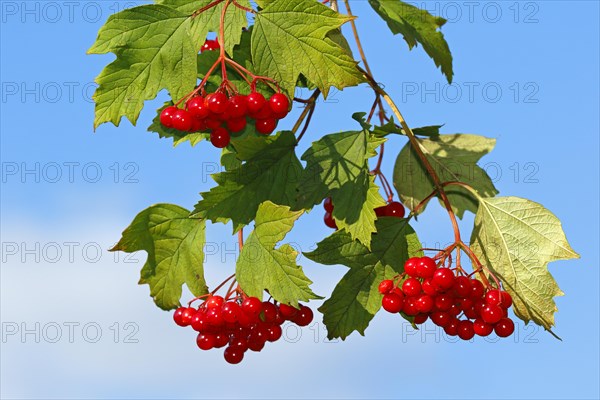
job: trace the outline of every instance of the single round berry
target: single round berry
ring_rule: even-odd
[[[450,322],[453,317],[449,312],[439,311],[432,313],[430,316],[431,319],[437,326],[444,327]]]
[[[271,119],[271,118],[275,119],[275,116],[273,112],[268,103],[267,103],[257,112],[252,113],[254,112],[249,113],[250,117],[256,120],[267,119]]]
[[[263,107],[266,103],[266,99],[265,98],[262,94],[257,92],[252,92],[254,93],[250,93],[247,97],[247,108],[249,113],[258,113]]]
[[[218,308],[222,307],[224,303],[224,299],[222,296],[214,295],[213,294],[206,302],[206,307],[209,309],[214,308]]]
[[[491,324],[495,324],[501,320],[504,316],[504,310],[500,306],[487,304],[481,311],[481,317],[486,323]]]
[[[276,321],[279,311],[276,305],[272,303],[266,301],[262,303],[262,320],[267,323],[272,323]]]
[[[426,322],[428,318],[428,314],[419,314],[415,316],[413,321],[415,325],[420,325]]]
[[[418,298],[416,302],[416,306],[419,312],[422,313],[428,313],[433,309],[434,305],[434,301],[432,297],[428,295],[423,295]]]
[[[210,140],[213,145],[217,148],[223,148],[229,145],[230,141],[230,135],[228,131],[224,128],[218,127],[211,132],[210,136]]]
[[[511,307],[513,303],[512,297],[508,292],[502,291],[501,292],[501,304],[499,305],[505,309],[507,309]]]
[[[189,112],[179,109],[173,114],[172,121],[172,127],[177,130],[184,132],[188,131],[192,125],[192,117]]]
[[[236,323],[238,320],[238,316],[241,312],[241,306],[236,302],[231,301],[224,304],[222,309],[223,319],[226,323]]]
[[[510,318],[503,318],[495,324],[494,329],[495,333],[500,337],[507,337],[511,335],[514,331],[515,328],[514,323]]]
[[[209,39],[207,39],[203,45],[200,50],[201,52],[208,51],[217,50],[221,47],[220,46],[217,40]]]
[[[205,317],[205,313],[199,311],[193,316],[191,325],[192,329],[193,329],[198,332],[203,332],[207,329],[208,325],[207,325]]]
[[[214,344],[214,348],[221,348],[226,346],[229,342],[229,335],[228,335],[224,333],[217,333],[215,336]]]
[[[210,308],[206,313],[205,320],[206,318],[206,323],[211,326],[217,328],[223,326],[225,322],[223,318],[223,313],[221,308]]]
[[[174,114],[178,111],[178,108],[174,106],[169,106],[162,111],[160,115],[160,121],[163,126],[168,128],[172,128],[173,126],[172,118]]]
[[[500,305],[502,301],[501,291],[497,289],[494,289],[487,292],[486,295],[485,299],[487,304],[490,305]]]
[[[417,307],[417,300],[418,298],[414,296],[410,296],[412,297],[405,297],[405,299],[402,307],[402,311],[407,315],[411,316],[415,316],[419,313],[419,309]]]
[[[402,286],[402,291],[408,296],[416,296],[420,294],[422,288],[421,284],[419,280],[415,278],[410,278],[405,281],[404,282]]]
[[[240,117],[242,118],[232,118],[226,121],[226,125],[230,132],[235,133],[241,132],[245,129],[247,125],[247,121],[245,117]]]
[[[202,333],[197,336],[196,342],[198,347],[202,350],[209,350],[215,347],[215,335],[211,334],[202,334]]]
[[[452,271],[448,268],[440,268],[435,271],[432,281],[433,286],[440,292],[444,292],[452,287],[454,283],[454,275]]]
[[[210,115],[210,111],[205,102],[204,98],[200,96],[196,96],[187,101],[186,106],[189,113],[194,117],[200,119],[205,119]]]
[[[186,326],[186,319],[183,314],[187,311],[187,307],[180,307],[174,312],[173,316],[174,322],[178,325],[183,327]]]
[[[297,314],[299,310],[298,309],[283,303],[279,305],[279,310],[282,317],[288,320],[292,320]]]
[[[214,118],[207,118],[205,121],[205,123],[208,129],[213,130],[214,130],[221,127],[222,125],[222,121],[219,120]]]
[[[248,108],[247,96],[241,95],[236,95],[231,97],[228,101],[227,108],[227,112],[231,118],[241,118],[246,116]]]
[[[384,280],[379,284],[378,289],[380,294],[384,294],[388,293],[392,291],[394,287],[394,284],[392,280]]]
[[[407,260],[404,265],[404,270],[409,276],[413,277],[417,277],[418,265],[420,261],[420,258],[416,257],[412,257]]]
[[[268,118],[264,119],[257,119],[255,123],[256,130],[261,134],[265,135],[269,135],[270,134],[276,129],[277,125],[277,121],[273,118]]]
[[[269,100],[269,104],[271,108],[274,113],[279,114],[287,113],[290,105],[289,98],[288,100],[287,96],[281,93],[274,93]]]
[[[479,336],[484,337],[488,336],[492,333],[493,329],[493,326],[478,318],[473,323],[473,328],[475,333]]]
[[[192,132],[197,132],[206,131],[207,129],[206,120],[203,119],[199,119],[195,117],[192,117],[192,125],[189,131]]]
[[[222,114],[227,110],[228,102],[227,96],[223,93],[218,92],[214,93],[208,95],[205,100],[207,106],[210,111],[215,114]]]
[[[405,217],[405,209],[403,205],[401,203],[397,202],[392,202],[387,205],[386,216],[401,218]]]
[[[243,302],[241,306],[244,313],[251,316],[257,316],[261,313],[262,309],[262,303],[258,298],[254,297],[247,297]]]
[[[247,339],[248,335],[245,331],[244,333],[239,335],[233,334],[229,342],[230,347],[239,347],[242,352],[244,352],[248,350],[248,346]]]
[[[432,258],[428,257],[422,257],[418,259],[416,267],[416,273],[418,277],[425,278],[429,278],[433,277],[437,267],[435,262]]]
[[[334,206],[331,197],[327,197],[324,201],[323,205],[326,212],[332,213],[334,209]]]
[[[439,311],[446,311],[450,310],[450,309],[454,303],[455,298],[450,295],[446,294],[439,294],[435,299],[435,309]]]
[[[386,213],[387,209],[387,205],[385,206],[378,207],[374,209],[375,212],[377,217],[383,217],[387,216]]]
[[[432,280],[430,279],[425,279],[422,284],[422,291],[426,294],[433,296],[437,295],[437,291],[435,287],[432,284]]]
[[[445,333],[450,336],[457,336],[458,332],[458,325],[460,321],[456,318],[452,318],[443,328]]]
[[[268,341],[270,342],[274,342],[280,339],[282,335],[282,330],[281,326],[277,325],[273,325],[268,328]]]
[[[395,293],[389,293],[385,294],[382,300],[382,306],[387,312],[392,313],[397,313],[401,311],[403,306],[403,298],[399,295]]]
[[[463,298],[470,297],[472,290],[470,279],[464,276],[460,276],[455,278],[454,283],[452,289],[454,293],[457,297]]]
[[[458,322],[457,332],[458,336],[463,340],[469,340],[473,338],[475,334],[473,323],[472,321],[468,320],[462,320]]]
[[[483,297],[485,292],[484,286],[482,282],[476,279],[472,279],[470,280],[471,288],[471,297],[475,299],[478,299]]]
[[[324,219],[325,225],[332,229],[338,229],[337,225],[331,213],[327,212],[326,214],[325,212]]]
[[[224,357],[226,361],[230,364],[238,364],[243,360],[244,356],[244,349],[238,346],[233,346],[229,345],[225,350],[224,353]]]
[[[309,307],[302,305],[299,311],[294,318],[293,322],[302,327],[308,325],[312,322],[313,318],[313,312]]]

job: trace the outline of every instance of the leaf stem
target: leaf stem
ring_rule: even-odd
[[[303,111],[291,131],[295,134],[309,114],[311,114],[311,109],[313,113],[316,105],[316,101],[322,92],[318,89],[316,89],[311,96],[305,103],[306,105]],[[298,142],[301,137],[297,139]]]

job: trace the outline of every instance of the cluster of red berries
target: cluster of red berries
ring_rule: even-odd
[[[508,316],[507,310],[512,304],[512,297],[506,292],[498,289],[486,288],[478,279],[471,279],[465,276],[456,276],[452,270],[444,267],[438,268],[435,261],[429,257],[414,257],[405,262],[405,273],[408,277],[399,288],[392,280],[383,280],[379,286],[379,292],[383,294],[382,305],[385,310],[391,313],[403,313],[414,318],[414,324],[422,324],[430,318],[435,324],[443,328],[447,335],[459,337],[464,340],[471,340],[475,334],[484,337],[490,335],[493,331],[500,337],[509,337],[514,331],[514,323]]]
[[[283,304],[275,304],[267,301],[262,302],[256,297],[237,298],[226,302],[223,297],[214,295],[209,298],[197,309],[193,307],[181,307],[176,310],[173,317],[176,324],[183,327],[190,326],[199,333],[196,341],[199,348],[203,350],[226,347],[224,357],[229,364],[237,364],[241,362],[246,351],[250,350],[258,352],[262,350],[267,342],[274,342],[280,339],[282,335],[281,325],[287,320],[292,322],[299,326],[306,326],[313,321],[313,313],[311,309],[303,305],[299,309]]]
[[[206,97],[200,96],[194,96],[187,101],[185,109],[180,109],[175,106],[165,107],[160,116],[160,122],[165,127],[175,129],[182,132],[193,132],[210,131],[210,141],[216,148],[224,148],[230,143],[231,133],[237,133],[243,131],[247,126],[248,118],[253,119],[256,129],[260,134],[269,135],[276,129],[278,121],[286,117],[289,111],[290,102],[286,95],[279,93],[274,93],[268,101],[261,93],[253,92],[248,95],[234,95],[229,97],[223,92],[210,93]]]
[[[386,205],[375,209],[376,217],[382,217],[387,216],[401,218],[405,217],[405,208],[401,203],[397,202],[391,202]],[[333,229],[338,229],[337,225],[332,215],[334,207],[331,197],[327,197],[324,202],[323,205],[326,212],[324,216],[324,221],[327,226]]]

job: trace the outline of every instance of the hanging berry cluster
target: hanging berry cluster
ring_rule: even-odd
[[[507,292],[490,287],[485,287],[481,281],[462,275],[456,275],[450,268],[438,267],[434,259],[427,257],[414,257],[407,260],[404,267],[406,272],[393,280],[385,280],[380,283],[379,290],[383,296],[382,305],[385,310],[391,313],[403,313],[414,318],[414,324],[423,324],[429,319],[451,336],[457,336],[464,340],[471,340],[476,334],[483,337],[490,335],[493,331],[500,337],[509,337],[514,331],[514,323],[508,316],[508,309],[512,304],[512,298]]]
[[[299,309],[283,304],[277,304],[267,301],[261,302],[257,297],[248,297],[239,291],[235,298],[225,300],[222,296],[212,295],[198,308],[190,307],[181,307],[176,310],[173,317],[176,324],[183,327],[191,326],[198,333],[196,341],[198,347],[203,351],[225,347],[224,358],[229,364],[237,364],[241,362],[245,353],[249,350],[260,352],[267,342],[275,342],[281,338],[282,334],[281,325],[286,321],[290,321],[301,327],[306,326],[313,321],[313,311],[308,307],[301,305]]]
[[[160,121],[164,127],[176,129],[181,132],[210,132],[210,141],[216,148],[223,148],[229,145],[232,134],[240,133],[246,129],[248,122],[253,123],[257,132],[264,135],[268,135],[275,131],[279,121],[288,115],[290,107],[290,101],[286,95],[280,92],[275,93],[267,100],[264,95],[256,91],[256,84],[261,81],[266,83],[273,80],[264,77],[256,76],[236,63],[221,52],[220,57],[195,90],[174,105],[166,108],[161,112]],[[252,80],[244,76],[252,91],[248,96],[240,94],[235,86],[228,80],[225,64],[233,65],[239,74],[251,76]],[[215,93],[206,93],[204,86],[218,63],[222,64],[223,81]],[[201,51],[219,50],[220,46],[217,40],[206,40]],[[187,98],[184,109],[177,106]]]

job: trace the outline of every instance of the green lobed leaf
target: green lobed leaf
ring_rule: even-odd
[[[268,201],[260,205],[257,212],[254,231],[250,234],[243,247],[238,260],[236,270],[236,278],[241,287],[247,295],[262,298],[263,293],[266,289],[276,301],[297,307],[299,301],[306,301],[320,298],[309,287],[312,283],[296,263],[297,253],[288,243],[277,248],[275,247],[292,228],[297,219],[302,215],[304,211],[290,211],[289,207],[277,205]]]
[[[213,179],[217,182],[218,186],[214,187],[208,192],[202,193],[202,200],[195,206],[194,215],[201,216],[214,222],[233,222],[234,231],[237,231],[254,220],[260,204],[268,200],[280,205],[291,205],[295,204],[297,181],[303,169],[295,154],[296,138],[290,131],[283,131],[272,137],[261,151],[254,154],[242,165],[238,168],[213,175]]]
[[[189,16],[167,6],[152,4],[128,9],[110,16],[107,22],[100,30],[96,42],[87,53],[100,54],[112,51],[118,57],[104,69],[96,79],[98,86],[93,96],[96,105],[94,128],[105,122],[111,122],[118,127],[123,115],[135,124],[145,101],[154,98],[161,89],[167,89],[173,98],[179,98],[192,90],[196,82],[196,58],[197,50],[194,38],[191,33],[191,20]]]
[[[392,217],[381,217],[376,222],[376,228],[377,232],[372,235],[371,249],[352,238],[350,234],[344,231],[337,231],[317,244],[315,251],[302,253],[304,256],[317,263],[328,265],[344,265],[351,268],[361,268],[371,265],[375,265],[379,262],[390,267],[398,273],[402,273],[404,269],[404,263],[410,257],[423,255],[421,251],[422,246],[415,232],[409,224],[407,219],[403,219]]]
[[[331,86],[341,89],[361,83],[365,80],[356,67],[356,63],[346,50],[328,36],[329,32],[337,29],[350,19],[313,0],[275,0],[268,2],[264,9],[255,15],[255,23],[252,34],[252,56],[256,73],[276,79],[282,88],[289,93],[293,93],[299,76],[303,75],[320,89],[326,98]]]
[[[442,72],[451,84],[453,76],[452,56],[448,45],[442,33],[439,29],[446,23],[445,19],[431,15],[428,11],[419,8],[399,0],[369,0],[369,3],[372,7],[387,24],[393,34],[402,34],[410,49],[421,43],[426,53],[432,58],[436,66],[441,68]]]
[[[138,214],[130,225],[122,234],[122,239],[109,251],[121,251],[130,253],[142,250],[148,252],[148,258],[141,272],[140,284],[148,284],[150,288],[150,293],[158,307],[167,310],[177,308],[182,294],[182,285],[185,284],[196,297],[208,292],[204,276],[203,264],[204,260],[203,248],[205,241],[205,220],[189,218],[189,211],[179,206],[168,204],[157,204],[146,209]]]
[[[379,283],[385,279],[392,279],[396,273],[392,268],[378,264],[354,268],[350,269],[336,286],[331,296],[318,310],[323,313],[323,321],[327,328],[328,339],[340,338],[344,341],[354,330],[363,335],[371,320],[381,307],[382,296],[378,290]]]
[[[298,184],[299,193],[297,207],[309,209],[323,201],[326,197],[331,196],[334,206],[333,217],[340,222],[340,228],[350,232],[353,238],[359,240],[369,248],[376,218],[373,208],[386,205],[369,173],[368,159],[376,154],[375,149],[383,143],[385,139],[373,136],[366,125],[362,131],[350,131],[326,135],[317,141],[313,142],[310,148],[303,154],[302,158],[307,164]]]
[[[470,184],[482,197],[493,197],[498,193],[492,181],[484,169],[478,166],[477,162],[494,148],[496,139],[490,139],[482,136],[466,134],[452,134],[418,140],[425,155],[442,181],[458,181]],[[407,143],[397,157],[393,175],[394,185],[402,201],[409,209],[414,210],[417,205],[433,192],[435,187],[431,178],[415,153],[411,145]],[[465,211],[477,212],[477,201],[469,191],[461,187],[451,186],[446,190],[454,211],[459,218],[463,217]],[[426,204],[419,211],[424,211]]]
[[[554,324],[554,313],[558,310],[554,301],[554,296],[562,296],[563,293],[548,270],[548,263],[557,260],[565,260],[580,257],[568,243],[558,218],[541,205],[526,199],[514,197],[481,198],[471,239],[471,247],[480,260],[490,268],[502,282],[504,287],[513,297],[515,314],[527,323],[531,320],[549,330]]]

